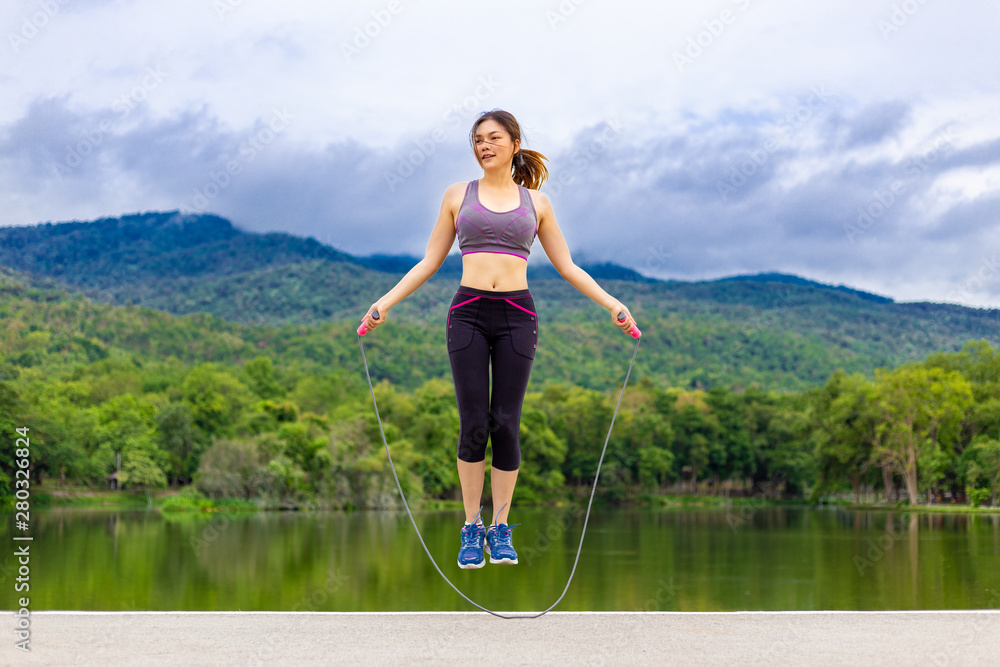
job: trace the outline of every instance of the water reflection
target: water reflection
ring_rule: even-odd
[[[1000,515],[958,515],[757,506],[725,509],[600,509],[592,515],[574,580],[559,610],[665,610],[962,609],[1000,606]],[[32,602],[35,609],[266,610],[464,610],[473,609],[441,580],[426,557],[406,514],[390,512],[163,515],[156,511],[55,509],[34,514]],[[427,511],[416,516],[426,543],[452,581],[477,602],[493,609],[524,611],[545,609],[560,596],[575,558],[583,518],[579,508],[518,510],[514,537],[521,564],[466,571],[455,566],[461,513]],[[14,517],[8,515],[3,525],[10,535]]]

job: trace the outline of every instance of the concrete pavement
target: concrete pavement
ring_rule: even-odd
[[[473,665],[479,663],[506,665],[852,665],[858,664],[963,666],[1000,664],[1000,610],[975,611],[854,612],[553,612],[534,620],[502,620],[480,612],[354,613],[326,612],[118,612],[38,611],[30,615],[31,652],[15,650],[14,612],[2,612],[0,660],[4,665],[108,666],[113,665]]]

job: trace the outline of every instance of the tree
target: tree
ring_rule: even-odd
[[[719,445],[716,449],[716,460],[711,462],[716,478],[738,478],[742,480],[752,474],[754,459],[748,415],[748,399],[754,395],[738,394],[721,388],[713,387],[706,396],[706,403],[711,409],[711,413],[719,425],[718,439]]]
[[[968,382],[958,371],[946,371],[938,367],[927,368],[921,365],[908,365],[889,372],[876,371],[877,436],[872,457],[880,464],[896,465],[903,475],[910,504],[916,504],[919,486],[932,487],[943,473],[958,437],[965,412],[972,405],[972,391]]]
[[[672,450],[678,463],[689,470],[691,477],[690,482],[692,492],[696,492],[699,474],[708,474],[710,462],[724,459],[724,453],[718,440],[719,424],[703,401],[703,392],[696,391],[678,396],[676,408],[672,415],[672,427],[674,438]]]
[[[750,405],[750,422],[755,425],[753,432],[753,442],[755,461],[753,475],[754,493],[761,492],[766,496],[779,496],[784,493],[800,494],[805,492],[817,477],[814,448],[809,438],[813,427],[810,402],[807,394],[772,395],[766,400],[754,400]]]
[[[21,403],[18,392],[5,381],[0,381],[0,432],[9,437],[14,434],[16,429],[25,423],[20,417]],[[0,452],[0,503],[12,494],[11,481],[14,475],[15,467],[14,447],[1,447]],[[29,443],[32,435],[29,430]]]
[[[246,385],[259,397],[265,399],[274,399],[283,397],[287,392],[283,386],[277,381],[272,361],[269,357],[259,356],[243,365],[241,375]]]
[[[565,459],[567,451],[565,442],[558,437],[549,426],[546,414],[541,410],[525,405],[521,415],[519,434],[521,444],[522,460],[516,494],[519,501],[537,502],[551,496],[563,488],[565,480],[561,467]]]
[[[266,464],[261,453],[261,441],[275,439],[274,434],[264,434],[248,440],[234,439],[216,439],[202,457],[193,481],[198,489],[211,499],[230,498],[255,499],[264,492],[267,483]]]
[[[130,448],[123,453],[122,468],[119,474],[119,482],[122,488],[160,488],[166,486],[166,476],[147,451],[139,448]]]
[[[817,492],[833,487],[845,478],[849,479],[855,494],[856,502],[860,502],[860,488],[862,479],[869,467],[876,432],[875,385],[859,374],[848,375],[842,371],[836,371],[817,394],[814,402],[813,439],[819,471],[819,483]]]
[[[542,405],[548,416],[548,424],[558,439],[565,443],[566,451],[563,473],[567,479],[575,480],[578,485],[591,483],[611,419],[613,407],[600,392],[575,386],[554,384],[546,386],[542,393]]]
[[[964,451],[959,463],[959,467],[966,486],[968,490],[967,496],[976,503],[976,495],[987,495],[992,497],[994,504],[1000,497],[1000,440],[980,437],[969,447]],[[973,491],[985,490],[988,494],[973,494]]]
[[[195,424],[193,410],[189,404],[180,402],[171,402],[162,408],[155,417],[158,432],[157,441],[160,447],[169,457],[167,469],[175,486],[183,480],[190,481],[197,468],[199,457],[204,448],[205,436]]]
[[[194,423],[208,435],[231,435],[232,427],[237,421],[237,416],[251,401],[252,395],[245,385],[214,363],[203,363],[193,368],[184,380],[181,387],[182,397],[192,408]]]
[[[87,447],[94,444],[93,429],[95,422],[89,408],[81,407],[81,403],[88,403],[89,384],[84,382],[51,380],[45,383],[35,382],[22,386],[19,404],[19,423],[30,425],[32,472],[39,483],[43,482],[43,475],[58,475],[61,484],[67,475],[87,477]],[[108,471],[102,469],[98,475],[106,475]]]
[[[167,481],[162,469],[168,465],[168,456],[155,445],[156,427],[155,418],[156,408],[149,400],[126,394],[120,394],[93,408],[97,422],[94,435],[98,444],[91,456],[94,468],[102,477],[116,469],[116,455],[120,452],[122,465],[119,481],[122,487],[164,487]]]
[[[439,378],[428,380],[414,392],[413,411],[407,420],[408,426],[406,431],[416,450],[421,456],[414,469],[421,477],[425,490],[430,496],[438,498],[452,497],[459,486],[456,463],[459,417],[452,383]]]
[[[284,451],[288,458],[304,471],[315,470],[317,453],[327,447],[326,433],[321,433],[314,425],[304,421],[297,421],[282,424],[278,432],[279,437],[285,444]]]

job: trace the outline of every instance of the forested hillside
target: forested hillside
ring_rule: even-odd
[[[359,360],[354,323],[246,327],[209,315],[175,316],[141,307],[100,305],[64,291],[25,286],[7,271],[0,279],[0,423],[7,434],[25,425],[30,429],[32,480],[105,487],[121,454],[119,482],[129,489],[189,484],[211,498],[238,498],[274,507],[384,507],[396,502]],[[714,387],[707,391],[661,384],[637,366],[612,437],[600,497],[608,502],[648,498],[678,482],[696,493],[822,494],[843,489],[876,489],[893,498],[903,486],[912,499],[944,496],[988,503],[1000,490],[1000,350],[984,342],[869,377],[836,372],[823,386],[796,393]],[[376,389],[389,440],[413,498],[455,498],[459,490],[454,461],[459,418],[442,353],[426,359],[395,343],[400,336],[433,347],[425,326],[399,323],[395,337],[373,335],[367,343],[374,373],[383,378]],[[580,494],[591,480],[624,368],[624,354],[591,378],[600,390],[557,378],[533,376],[522,416],[523,469],[518,486],[518,503],[542,502]],[[14,471],[13,450],[6,448],[0,456],[0,493],[10,494]],[[392,377],[398,372],[415,385],[409,390]],[[573,378],[580,365],[566,364]]]
[[[938,351],[958,351],[967,341],[984,339],[1000,344],[1000,311],[939,304],[897,304],[888,299],[841,287],[827,286],[792,276],[766,275],[703,282],[653,281],[621,266],[584,266],[607,290],[628,305],[645,333],[641,370],[662,386],[707,387],[715,386],[794,390],[822,384],[837,368],[870,375],[876,367],[893,367]],[[102,303],[141,305],[176,314],[211,313],[230,322],[252,325],[306,325],[358,321],[369,304],[394,285],[416,259],[384,256],[356,258],[313,240],[282,234],[245,233],[218,216],[163,212],[97,220],[0,229],[0,264],[41,277],[50,277]],[[531,268],[528,280],[539,309],[540,350],[535,372],[541,380],[558,379],[593,388],[606,388],[630,342],[611,328],[606,312],[570,286],[550,268]],[[440,342],[447,306],[461,277],[460,257],[452,256],[432,279],[391,312],[392,323],[380,331],[378,344],[397,351],[396,358],[441,360]],[[400,386],[411,390],[426,377],[419,364],[380,358],[381,372]],[[441,361],[425,361],[441,371]]]
[[[212,217],[186,222],[154,214],[112,221],[3,230],[5,260],[36,273],[0,269],[0,426],[6,434],[21,426],[31,429],[31,480],[105,488],[121,454],[119,481],[126,489],[186,485],[213,499],[238,498],[266,507],[386,507],[396,502],[361,364],[355,327],[366,306],[396,281],[407,263],[403,258],[351,258],[315,243],[304,257],[303,241],[279,235],[270,244]],[[648,500],[677,485],[701,493],[785,494],[877,493],[880,497],[995,502],[1000,494],[1000,370],[996,312],[932,304],[898,304],[876,296],[787,276],[763,276],[698,283],[650,281],[609,265],[593,271],[604,287],[628,304],[645,334],[611,441],[600,493],[604,501]],[[523,465],[515,501],[523,503],[568,499],[586,492],[634,343],[610,324],[608,314],[561,280],[538,274],[529,279],[539,307],[540,344],[522,416]],[[444,316],[459,275],[445,271],[392,311],[389,323],[364,339],[389,442],[413,498],[456,498],[459,492],[454,462],[458,417],[443,336]],[[14,469],[13,451],[0,453],[0,496],[11,498]],[[114,301],[126,295],[163,308],[101,303],[74,287]],[[143,226],[178,226],[173,230],[140,232]],[[98,230],[104,241],[87,240],[87,230]]]

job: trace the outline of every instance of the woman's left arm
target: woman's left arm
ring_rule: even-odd
[[[582,293],[605,308],[610,312],[613,323],[629,334],[634,324],[634,320],[627,308],[619,301],[602,289],[588,273],[574,263],[565,240],[558,226],[550,201],[544,193],[532,191],[538,225],[537,236],[553,266],[562,277]],[[628,315],[624,321],[618,321],[617,314],[623,311]]]

